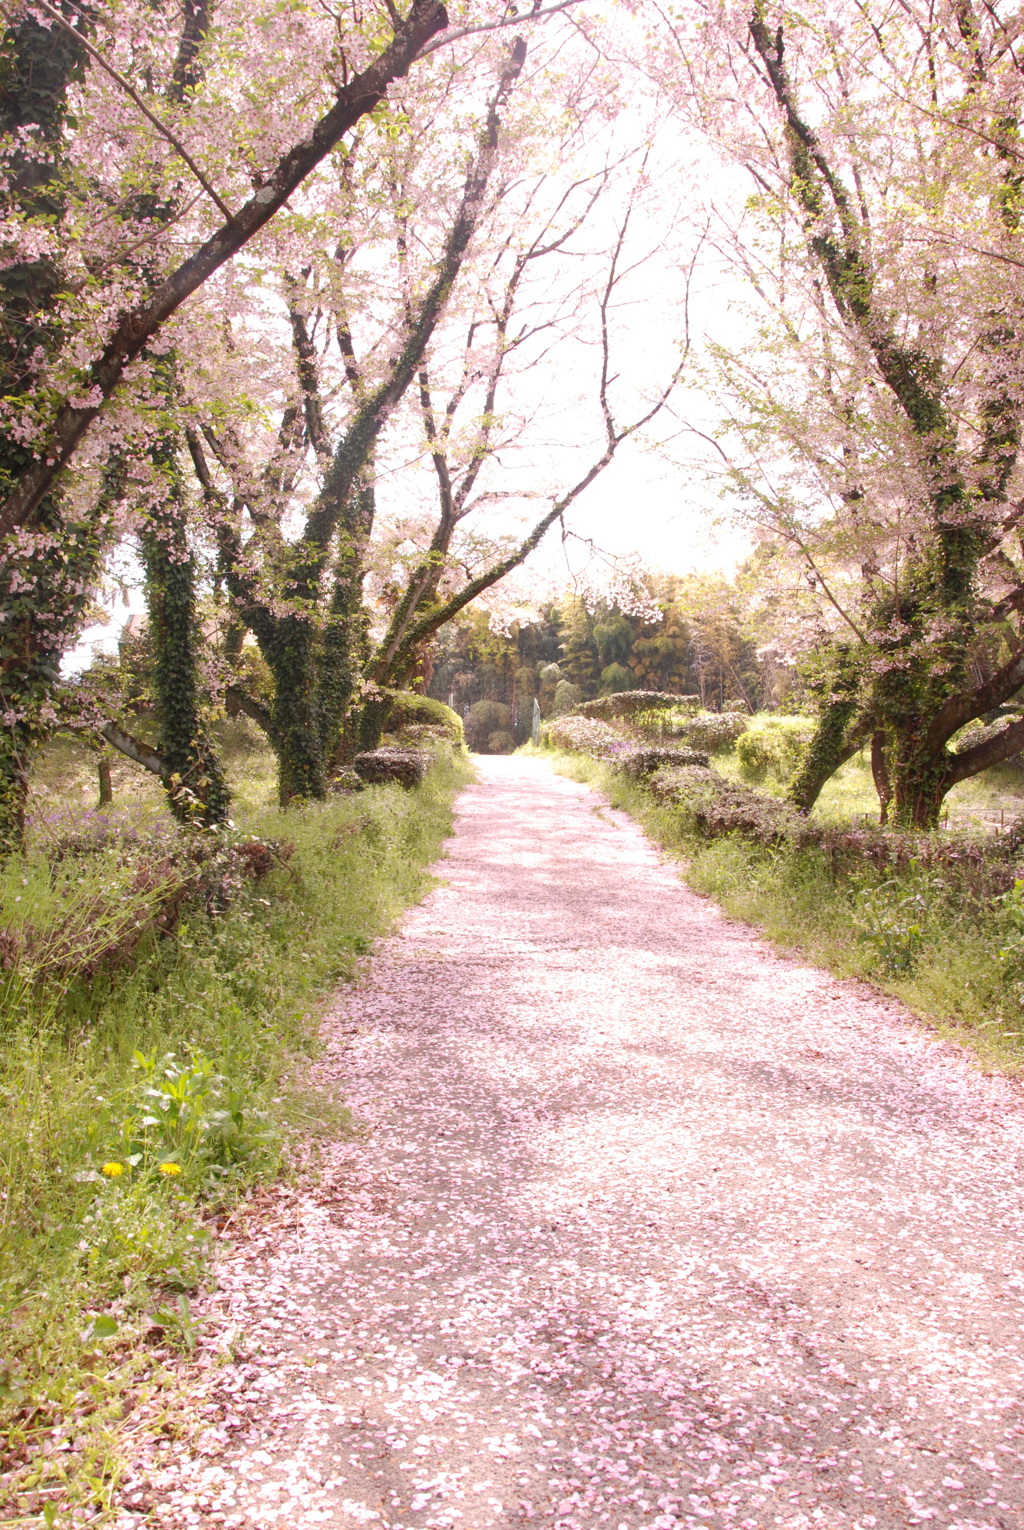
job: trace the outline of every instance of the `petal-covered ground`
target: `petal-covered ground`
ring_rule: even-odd
[[[1024,1526],[1024,1360],[1022,1356],[1024,1113],[1021,1094],[866,989],[787,959],[688,891],[631,822],[538,759],[488,758],[461,799],[443,885],[412,913],[330,1017],[313,1084],[348,1100],[368,1132],[328,1150],[324,1176],[223,1259],[206,1321],[239,1326],[253,1352],[215,1372],[201,1451],[164,1467],[154,1480],[158,1523],[276,1527],[671,1527],[1016,1527]]]

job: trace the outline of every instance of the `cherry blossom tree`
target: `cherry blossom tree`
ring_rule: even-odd
[[[755,295],[761,334],[741,351],[722,343],[716,366],[727,415],[719,440],[724,471],[761,529],[800,561],[819,613],[815,644],[828,640],[830,658],[820,666],[821,721],[792,795],[805,810],[843,759],[870,737],[882,799],[899,823],[931,827],[950,786],[1022,748],[1024,719],[1016,715],[961,747],[955,735],[1013,700],[1024,681],[1022,490],[1019,450],[1024,381],[1021,374],[1020,122],[1024,66],[1010,9],[998,6],[812,5],[797,16],[757,0],[752,6],[700,5],[683,19],[663,13],[662,45],[670,34],[675,64],[661,73],[687,117],[749,174],[750,195],[742,210],[721,210],[720,243]]]
[[[203,487],[235,616],[254,635],[272,676],[271,704],[233,682],[228,698],[262,725],[279,756],[281,797],[323,796],[329,775],[353,750],[377,742],[395,689],[410,679],[424,643],[465,605],[523,561],[631,435],[660,408],[663,394],[641,404],[629,424],[616,423],[609,343],[612,310],[630,273],[624,257],[631,210],[612,229],[613,250],[602,263],[577,248],[570,258],[589,260],[588,279],[550,292],[529,280],[538,264],[562,257],[614,177],[625,191],[638,168],[601,160],[567,180],[552,176],[551,163],[577,152],[593,161],[595,132],[611,113],[614,87],[582,49],[573,69],[561,64],[554,89],[548,63],[537,65],[521,110],[499,143],[499,116],[524,65],[525,49],[518,43],[498,66],[484,53],[478,67],[500,75],[460,190],[452,181],[444,122],[465,119],[474,86],[472,75],[438,73],[432,95],[423,76],[393,101],[397,120],[380,124],[346,150],[335,200],[281,242],[276,294],[283,323],[247,318],[243,331],[267,346],[266,376],[282,390],[270,429],[210,408],[209,393],[252,395],[252,389],[197,376],[188,437],[196,473]],[[602,360],[595,382],[603,424],[596,459],[524,534],[490,539],[464,535],[467,516],[514,494],[479,479],[515,435],[497,405],[498,389],[521,353],[592,321]],[[401,457],[430,464],[440,504],[437,518],[400,514],[398,536],[379,520],[378,483],[394,479]],[[238,332],[220,358],[220,377],[256,354]],[[389,598],[375,610],[365,587],[384,557]],[[566,48],[556,37],[548,50],[557,62]],[[291,377],[280,362],[287,335]],[[386,462],[380,456],[382,436],[391,433]],[[440,198],[417,190],[427,185],[443,188]],[[528,291],[527,317],[513,320]]]
[[[0,354],[4,374],[0,477],[2,729],[0,733],[0,841],[18,839],[31,753],[52,722],[50,700],[62,653],[77,629],[101,555],[132,508],[131,467],[165,432],[159,370],[184,304],[267,228],[283,206],[301,206],[316,172],[355,125],[380,108],[389,87],[440,42],[450,19],[437,0],[343,12],[207,0],[181,0],[180,9],[128,5],[103,13],[75,0],[24,0],[7,18],[0,59],[0,142],[3,158],[3,265],[0,275],[5,322]],[[460,5],[451,39],[509,24],[504,5]],[[567,9],[575,0],[534,8],[535,19]]]

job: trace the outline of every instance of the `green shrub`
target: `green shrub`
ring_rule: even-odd
[[[570,681],[565,679],[560,679],[555,687],[551,708],[551,717],[560,717],[573,711],[582,702],[583,694],[581,688]]]
[[[420,728],[428,727],[447,739],[455,746],[461,746],[465,742],[463,721],[455,711],[439,700],[413,692],[398,692],[394,698],[388,721],[388,731],[399,732],[410,727]]]
[[[579,704],[576,709],[578,715],[603,721],[632,718],[667,709],[690,713],[699,709],[700,705],[699,697],[640,690],[618,692]]]
[[[676,745],[667,745],[634,744],[626,742],[621,745],[608,750],[605,756],[615,769],[635,780],[642,780],[662,769],[676,767],[708,767],[708,755]]]
[[[552,720],[547,730],[549,742],[556,748],[586,754],[594,758],[606,758],[612,748],[626,745],[622,734],[605,722],[588,716],[582,716],[577,713]]]
[[[515,739],[511,731],[499,730],[490,734],[487,741],[487,753],[492,754],[511,754],[515,748]]]
[[[512,722],[512,710],[507,705],[491,700],[480,700],[472,705],[468,712],[465,725],[467,742],[472,750],[482,753],[488,752],[488,739],[494,732],[511,732]]]
[[[800,843],[809,831],[806,819],[782,801],[733,782],[709,768],[669,765],[659,769],[650,777],[650,789],[659,799],[678,807],[690,832],[710,839],[740,832],[760,844],[773,845],[789,838]]]
[[[634,678],[631,672],[621,664],[614,662],[602,669],[600,678],[602,695],[622,694],[629,690]]]
[[[677,734],[685,744],[694,749],[711,754],[730,748],[749,727],[749,719],[742,714],[726,712],[718,713],[703,712],[696,715],[686,721]]]
[[[771,777],[783,785],[788,783],[800,765],[813,733],[812,723],[803,719],[763,717],[736,740],[736,758],[745,781],[760,783]]]

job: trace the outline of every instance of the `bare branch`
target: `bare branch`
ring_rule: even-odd
[[[169,780],[170,772],[167,763],[159,753],[135,738],[113,721],[108,721],[96,727],[96,732],[117,750],[164,781]]]
[[[548,17],[567,11],[582,0],[559,0],[545,10],[536,10],[530,13],[509,15],[497,22],[468,26],[450,33],[424,46],[416,57],[416,61],[424,58],[441,47],[458,41],[465,37],[523,25],[547,19]]]

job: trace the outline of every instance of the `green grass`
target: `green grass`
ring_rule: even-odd
[[[615,806],[628,811],[655,841],[679,860],[682,878],[696,891],[715,900],[729,915],[757,927],[786,951],[796,951],[840,976],[864,979],[896,996],[940,1033],[970,1047],[986,1066],[1018,1077],[1024,1076],[1024,941],[1016,932],[1024,917],[1014,909],[1014,901],[990,903],[971,890],[970,881],[911,869],[897,880],[866,866],[855,874],[835,878],[826,857],[815,849],[764,848],[735,836],[709,842],[688,833],[682,814],[592,758],[547,752],[558,771],[601,790]]]
[[[289,859],[257,884],[245,884],[225,913],[212,920],[203,907],[188,908],[171,938],[149,929],[127,963],[87,975],[48,968],[30,982],[16,966],[0,978],[0,1317],[7,1340],[0,1368],[0,1436],[7,1437],[8,1500],[0,1500],[0,1524],[32,1522],[47,1503],[101,1516],[122,1461],[122,1415],[166,1382],[168,1349],[188,1351],[188,1296],[206,1277],[209,1214],[287,1167],[290,1121],[308,1127],[312,1114],[332,1111],[329,1101],[312,1111],[297,1082],[300,1060],[314,1051],[318,1006],[334,986],[353,977],[359,957],[429,885],[427,870],[449,829],[452,798],[469,773],[465,760],[444,752],[424,783],[413,792],[386,786],[287,811],[266,805],[267,761],[258,752],[238,769],[239,828],[293,845]],[[45,927],[53,909],[73,924],[78,910],[116,907],[126,872],[113,851],[54,865],[38,850],[8,865],[0,881],[0,925],[31,919]],[[66,758],[51,770],[51,800],[81,792]],[[38,1444],[55,1430],[72,1448],[40,1456]],[[343,1125],[343,1102],[334,1102],[334,1127]]]

